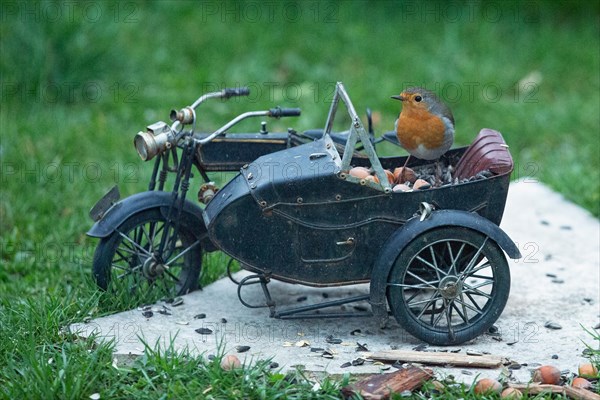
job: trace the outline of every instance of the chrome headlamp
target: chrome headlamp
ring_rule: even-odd
[[[134,144],[141,159],[145,161],[149,160],[175,145],[175,134],[165,122],[157,122],[147,127],[147,132],[138,132],[134,139]]]

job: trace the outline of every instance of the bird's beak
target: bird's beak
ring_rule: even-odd
[[[399,101],[403,101],[406,99],[401,95],[394,95],[396,96],[391,96],[392,99],[401,100]]]

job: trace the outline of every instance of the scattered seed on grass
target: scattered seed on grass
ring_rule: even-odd
[[[600,329],[600,323],[596,324],[593,328],[594,329]]]
[[[357,311],[362,312],[366,312],[368,310],[367,307],[359,305],[356,305],[352,307]]]
[[[555,354],[550,357],[553,359],[558,359],[559,357],[559,356]]]
[[[474,374],[470,371],[466,370],[462,370],[461,373],[464,375],[472,375]]]
[[[307,300],[307,296],[300,296],[297,298],[297,302],[302,302]]]
[[[546,328],[554,330],[558,330],[562,329],[562,326],[559,324],[555,322],[551,321],[547,321],[544,325]]]
[[[176,321],[175,323],[179,325],[189,325],[189,322],[187,321]]]
[[[197,314],[192,318],[197,319],[202,319],[206,318],[206,314],[204,313],[199,313],[201,314]]]
[[[269,368],[272,369],[274,369],[279,367],[279,364],[276,362],[272,362],[269,364]]]
[[[306,347],[310,346],[310,342],[306,340],[300,340],[295,343],[295,347]]]
[[[477,351],[467,351],[466,354],[470,356],[482,356],[483,354],[481,352]]]
[[[499,336],[492,336],[492,339],[496,341],[501,342],[502,340],[503,339]]]
[[[515,363],[511,363],[508,367],[509,370],[516,370],[521,369],[522,365],[519,363],[513,362]]]
[[[168,310],[163,308],[164,309],[160,309],[157,311],[159,314],[166,315],[172,315]]]
[[[513,341],[505,343],[509,346],[511,346],[519,342],[517,341]]]
[[[165,298],[167,299],[163,299],[164,302],[168,304],[170,304],[174,302],[174,298]]]
[[[360,329],[356,329],[352,331],[351,330],[350,335],[354,336],[357,335],[363,336],[360,334],[362,334],[362,330]]]
[[[451,353],[458,353],[462,350],[459,348],[457,349],[450,350]]]
[[[207,357],[208,360],[211,361],[215,359],[216,358],[214,354],[209,354]]]
[[[237,352],[240,353],[242,353],[248,351],[250,348],[250,346],[243,345],[239,345],[235,347]]]
[[[346,362],[341,365],[339,366],[342,368],[346,368],[351,366],[353,365],[349,362]]]
[[[225,318],[221,318],[221,323],[227,323],[227,319]]]
[[[332,359],[333,359],[334,356],[333,355],[326,352],[325,351],[322,355],[323,358]]]
[[[563,225],[559,227],[559,229],[564,230],[572,230],[572,227],[568,225]]]
[[[309,350],[312,352],[322,352],[326,349],[323,348],[313,347]]]
[[[493,325],[489,328],[488,329],[488,333],[491,334],[497,334],[499,332],[499,328],[495,325]]]
[[[550,282],[557,284],[561,284],[564,283],[564,280],[562,279],[554,279]]]
[[[210,329],[208,328],[197,328],[199,329],[195,329],[195,333],[196,332],[202,335],[208,335],[213,333],[214,332]]]
[[[552,278],[557,278],[557,275],[552,273],[546,273],[546,276]]]
[[[427,344],[420,344],[417,346],[412,348],[413,351],[425,351],[427,348],[428,347]]]
[[[149,310],[147,311],[145,311],[141,314],[146,318],[151,318],[153,316],[153,312]]]

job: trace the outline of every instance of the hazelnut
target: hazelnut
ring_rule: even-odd
[[[474,388],[474,394],[495,393],[500,393],[502,389],[502,385],[497,381],[493,379],[487,378],[483,378],[477,382]]]
[[[371,175],[368,169],[364,167],[355,167],[351,169],[350,168],[349,175],[350,175],[360,179],[364,179]]]
[[[550,384],[557,385],[560,383],[561,377],[560,370],[553,366],[546,365],[538,368],[534,371],[532,378],[533,382],[545,384]]]
[[[239,368],[241,367],[241,363],[238,357],[235,355],[230,354],[223,357],[221,361],[221,368],[224,370],[230,370],[234,369]]]

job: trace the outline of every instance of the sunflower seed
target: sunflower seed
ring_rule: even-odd
[[[174,299],[171,305],[174,307],[182,305],[184,301],[183,298],[179,297],[178,297]]]
[[[273,362],[269,364],[269,368],[272,369],[278,368],[279,366],[280,365],[276,362]]]
[[[221,318],[221,323],[227,323],[227,319],[225,318]]]
[[[425,351],[426,347],[427,349],[427,344],[419,344],[419,345],[411,349],[414,351]]]
[[[307,300],[307,296],[301,296],[297,298],[297,302],[302,302]]]
[[[347,363],[344,363],[339,367],[344,368],[352,366],[353,365],[349,362],[345,362]]]
[[[324,348],[320,348],[314,347],[309,350],[312,352],[323,352],[324,350]]]
[[[330,344],[341,344],[342,342],[342,340],[338,338],[334,338],[332,335],[330,335],[326,337],[326,342]]]
[[[543,326],[549,329],[556,330],[562,329],[562,326],[559,324],[555,322],[551,321],[547,321]]]
[[[248,351],[250,348],[250,346],[243,345],[239,345],[235,347],[237,352],[240,353],[242,353]]]
[[[359,357],[351,361],[352,366],[359,366],[364,364],[365,360],[365,359]]]
[[[367,347],[366,343],[362,344],[361,344],[357,342],[356,343],[357,346],[356,351],[362,351],[367,352],[370,350]]]
[[[158,313],[164,315],[173,315],[166,309],[161,309],[157,310]]]
[[[350,335],[355,336],[355,335],[362,336],[363,336],[362,334],[362,330],[360,329],[356,329],[352,331],[351,330]]]
[[[195,329],[195,333],[196,332],[202,335],[208,335],[213,333],[214,332],[210,329],[208,328],[197,328],[199,329]]]
[[[189,325],[189,322],[187,321],[176,321],[175,323],[179,325]]]
[[[322,355],[323,358],[332,359],[335,357],[331,354],[324,352]]]
[[[206,314],[205,313],[201,313],[196,315],[192,318],[197,319],[202,319],[206,318]]]
[[[151,318],[153,316],[153,312],[149,310],[147,311],[145,311],[141,314],[146,318]]]

